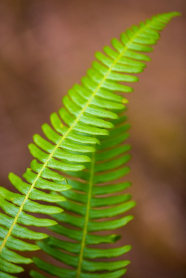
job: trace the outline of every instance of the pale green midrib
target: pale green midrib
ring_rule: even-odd
[[[26,195],[24,200],[9,230],[7,235],[4,239],[2,244],[0,248],[0,253],[4,247],[5,246],[8,239],[11,234],[15,224],[16,224],[19,216],[22,211],[25,204],[30,194],[42,172],[45,168],[50,159],[53,155],[56,150],[62,142],[68,135],[72,130],[74,127],[78,122],[85,110],[88,106],[99,89],[104,82],[114,66],[123,55],[134,38],[145,29],[146,29],[151,22],[155,20],[153,19],[139,30],[139,31],[135,33],[132,39],[131,38],[127,45],[121,53],[120,52],[117,59],[115,59],[115,60],[108,70],[108,71],[103,78],[103,79],[99,84],[95,91],[94,91],[92,95],[86,104],[77,118],[67,132],[61,139],[55,147],[53,151],[51,153],[38,174],[30,188],[30,189]]]
[[[81,248],[79,258],[78,266],[77,270],[77,274],[76,278],[79,278],[81,273],[81,269],[83,257],[84,250],[86,237],[87,233],[87,228],[89,220],[90,205],[92,194],[93,181],[94,173],[94,167],[95,157],[95,153],[92,154],[92,155],[90,171],[90,177],[88,193],[87,206],[86,211],[85,222],[83,232],[82,240],[81,244]]]

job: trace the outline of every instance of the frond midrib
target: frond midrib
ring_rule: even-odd
[[[86,211],[85,222],[83,231],[83,235],[81,245],[79,260],[78,264],[77,273],[77,277],[75,278],[79,278],[80,277],[82,264],[84,250],[86,237],[87,233],[87,229],[89,218],[90,206],[92,194],[93,181],[94,175],[95,156],[95,155],[93,152],[91,162],[90,175],[89,188],[87,202],[87,207]]]

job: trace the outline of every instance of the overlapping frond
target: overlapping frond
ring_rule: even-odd
[[[130,215],[123,215],[135,205],[135,201],[131,201],[131,195],[122,192],[130,186],[130,182],[117,182],[117,180],[124,176],[129,172],[129,168],[125,164],[130,160],[131,156],[126,152],[130,149],[130,145],[122,143],[130,136],[127,132],[130,126],[123,121],[127,118],[125,116],[116,121],[120,124],[110,131],[110,136],[106,139],[101,141],[101,145],[97,147],[97,151],[92,156],[91,162],[87,167],[88,170],[70,174],[80,179],[69,180],[69,184],[72,186],[72,190],[60,193],[67,201],[59,204],[66,212],[52,216],[61,224],[49,228],[56,233],[65,236],[69,240],[62,240],[54,237],[50,237],[43,242],[38,242],[39,247],[48,254],[59,261],[74,268],[72,270],[63,267],[58,273],[59,268],[55,266],[36,258],[34,260],[37,266],[49,273],[57,277],[69,277],[73,278],[92,277],[121,277],[126,271],[125,267],[129,264],[128,260],[107,261],[108,258],[116,258],[128,252],[132,248],[128,245],[120,247],[111,247],[110,244],[115,242],[121,237],[117,234],[101,235],[98,232],[108,230],[114,230],[123,226],[134,218]],[[106,248],[102,249],[98,248],[97,245],[106,243]],[[32,276],[36,278],[38,273],[32,271]],[[96,261],[101,258],[105,261]]]
[[[179,15],[176,13],[169,13],[156,16],[138,26],[134,26],[121,35],[121,42],[114,38],[112,41],[113,48],[107,47],[104,48],[104,53],[96,53],[96,57],[99,62],[95,61],[82,80],[82,85],[75,85],[63,99],[64,107],[59,110],[59,114],[55,113],[51,114],[51,121],[52,127],[46,123],[42,127],[46,140],[39,135],[34,135],[34,143],[29,146],[32,155],[36,158],[31,163],[30,167],[23,176],[24,180],[12,173],[9,176],[10,181],[20,193],[14,193],[0,187],[0,207],[4,212],[0,214],[0,269],[2,277],[11,277],[8,273],[18,273],[24,269],[16,263],[28,263],[32,261],[17,254],[16,251],[33,250],[38,249],[38,246],[23,241],[22,239],[29,239],[38,240],[46,237],[46,234],[35,232],[21,225],[42,227],[56,224],[55,220],[37,218],[26,212],[37,212],[46,214],[57,213],[61,212],[61,208],[55,206],[41,205],[37,201],[42,201],[56,203],[64,200],[63,195],[52,195],[41,190],[45,190],[63,191],[69,189],[69,185],[61,184],[64,178],[60,172],[66,172],[77,173],[85,168],[84,164],[90,161],[90,157],[88,154],[95,151],[95,145],[99,144],[99,140],[94,137],[99,136],[104,136],[109,134],[108,129],[113,128],[112,120],[118,118],[117,114],[124,109],[124,105],[127,101],[126,98],[114,93],[115,91],[127,93],[132,91],[132,88],[119,83],[120,81],[133,82],[139,80],[133,74],[142,72],[145,66],[144,61],[150,61],[149,57],[140,52],[148,52],[153,51],[151,45],[155,45],[159,37],[159,31],[162,30],[172,17]]]

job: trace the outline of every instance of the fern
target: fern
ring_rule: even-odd
[[[117,229],[125,225],[134,218],[131,216],[121,216],[135,205],[129,194],[120,193],[131,184],[128,182],[117,183],[116,180],[124,176],[129,172],[129,168],[123,165],[130,160],[130,155],[125,153],[130,149],[130,146],[121,144],[128,138],[128,124],[122,124],[127,117],[123,116],[118,119],[113,121],[116,127],[111,130],[108,138],[100,140],[101,144],[96,147],[96,152],[91,155],[91,162],[86,166],[87,170],[75,173],[67,172],[72,178],[68,179],[69,183],[72,187],[72,191],[66,191],[61,193],[68,201],[59,204],[66,212],[52,216],[59,224],[50,228],[53,232],[68,238],[68,240],[60,239],[56,237],[52,236],[42,242],[38,242],[38,246],[46,253],[64,264],[73,268],[71,269],[53,265],[38,258],[34,258],[34,262],[39,268],[56,277],[75,278],[85,278],[89,277],[100,278],[112,277],[114,278],[121,277],[126,271],[126,267],[130,262],[126,260],[109,261],[105,260],[101,262],[96,259],[101,259],[116,258],[128,252],[131,247],[127,245],[119,248],[114,248],[107,245],[107,249],[100,249],[91,246],[105,243],[110,244],[115,242],[121,237],[115,234],[100,235],[100,231]],[[148,56],[133,51],[150,52],[152,49],[149,45],[155,44],[159,36],[158,31],[162,30],[171,17],[177,15],[177,13],[170,13],[156,16],[138,26],[134,26],[124,34],[121,35],[121,42],[115,39],[111,40],[114,50],[108,47],[103,48],[106,55],[97,52],[96,57],[102,63],[93,62],[92,68],[88,71],[88,76],[82,79],[83,84],[91,91],[99,96],[103,97],[103,89],[126,92],[128,92],[132,89],[115,82],[117,81],[137,81],[136,77],[123,75],[117,72],[140,73],[145,65],[141,62],[142,60],[149,61]],[[69,93],[72,100],[76,103],[81,103],[83,98],[91,95],[81,87],[76,85]],[[73,109],[73,105],[68,101],[63,103],[66,108],[70,110],[68,117],[77,116],[77,111]],[[31,271],[31,276],[35,278],[42,278],[45,277],[36,271]],[[115,100],[110,98],[111,94],[107,91],[104,96],[111,100]],[[100,100],[100,102],[92,102],[92,104],[97,105],[104,103]]]
[[[0,214],[1,223],[0,230],[0,269],[2,277],[11,277],[8,273],[18,273],[24,270],[15,264],[20,263],[30,263],[31,259],[19,255],[16,251],[30,251],[38,249],[38,246],[26,242],[21,239],[29,239],[36,240],[46,238],[46,234],[33,231],[23,226],[33,226],[44,227],[56,224],[56,221],[49,219],[42,219],[33,216],[25,212],[51,214],[59,213],[63,210],[59,207],[40,204],[36,201],[42,201],[55,203],[60,202],[65,200],[62,195],[55,195],[41,191],[40,189],[44,189],[58,191],[64,191],[69,189],[69,185],[61,184],[64,178],[58,171],[65,172],[76,172],[81,171],[85,168],[84,164],[90,161],[90,157],[85,154],[90,153],[95,151],[95,145],[100,143],[94,136],[105,136],[109,134],[108,129],[113,128],[112,120],[118,118],[117,114],[124,109],[124,105],[128,101],[120,95],[113,94],[113,91],[125,92],[132,92],[131,87],[122,85],[117,81],[135,82],[138,80],[136,76],[123,74],[124,73],[141,73],[146,65],[141,61],[150,61],[149,57],[138,52],[148,52],[152,51],[152,47],[148,46],[155,44],[159,38],[159,33],[171,18],[178,15],[178,13],[170,13],[156,16],[138,26],[134,26],[124,34],[121,35],[121,42],[115,39],[111,40],[114,50],[108,47],[103,48],[106,55],[97,52],[96,57],[100,62],[94,62],[91,69],[88,70],[87,76],[82,79],[82,86],[75,85],[63,99],[64,107],[59,110],[59,117],[55,112],[51,116],[51,123],[53,128],[46,123],[42,127],[46,140],[38,135],[34,135],[34,144],[29,145],[30,152],[36,158],[31,163],[30,167],[23,176],[24,180],[12,173],[9,175],[9,179],[12,184],[20,193],[13,193],[2,187],[0,189],[0,207],[4,212]]]
[[[122,145],[123,141],[128,138],[128,124],[117,125],[110,133],[110,135],[106,140],[101,140],[101,144],[95,153],[91,155],[91,162],[88,167],[88,171],[80,172],[77,174],[70,173],[74,176],[78,176],[81,180],[68,180],[74,190],[61,193],[67,198],[67,202],[60,203],[60,205],[67,213],[57,214],[53,218],[62,224],[54,226],[49,229],[60,235],[65,236],[71,240],[75,240],[74,242],[66,241],[53,237],[48,238],[45,242],[38,242],[39,247],[49,255],[62,262],[73,267],[73,270],[59,268],[34,257],[34,261],[38,267],[57,277],[74,277],[78,278],[83,277],[119,277],[126,272],[125,266],[129,264],[128,260],[123,261],[99,262],[93,259],[106,258],[112,258],[117,257],[126,253],[132,248],[128,245],[123,247],[102,249],[88,247],[88,245],[93,245],[116,242],[120,238],[117,234],[107,235],[100,235],[99,231],[112,230],[124,226],[134,218],[131,216],[118,217],[133,207],[136,202],[130,201],[131,197],[130,194],[123,194],[122,191],[130,186],[130,182],[123,182],[117,183],[116,180],[124,176],[129,172],[129,168],[124,165],[130,160],[131,156],[125,153],[130,149],[130,144]],[[116,121],[118,124],[126,119],[125,116]],[[37,278],[39,273],[32,272],[32,277]],[[101,271],[101,274],[94,272]],[[117,216],[117,220],[112,218]]]

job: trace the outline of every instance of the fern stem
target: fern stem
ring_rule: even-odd
[[[85,223],[83,231],[83,235],[81,245],[81,247],[79,259],[77,271],[77,275],[76,278],[79,278],[81,273],[81,269],[82,265],[83,257],[84,250],[86,237],[87,233],[87,228],[89,219],[90,207],[91,200],[92,194],[93,181],[94,173],[95,157],[95,153],[93,153],[92,156],[90,172],[89,190],[88,193],[87,206],[85,219]]]

